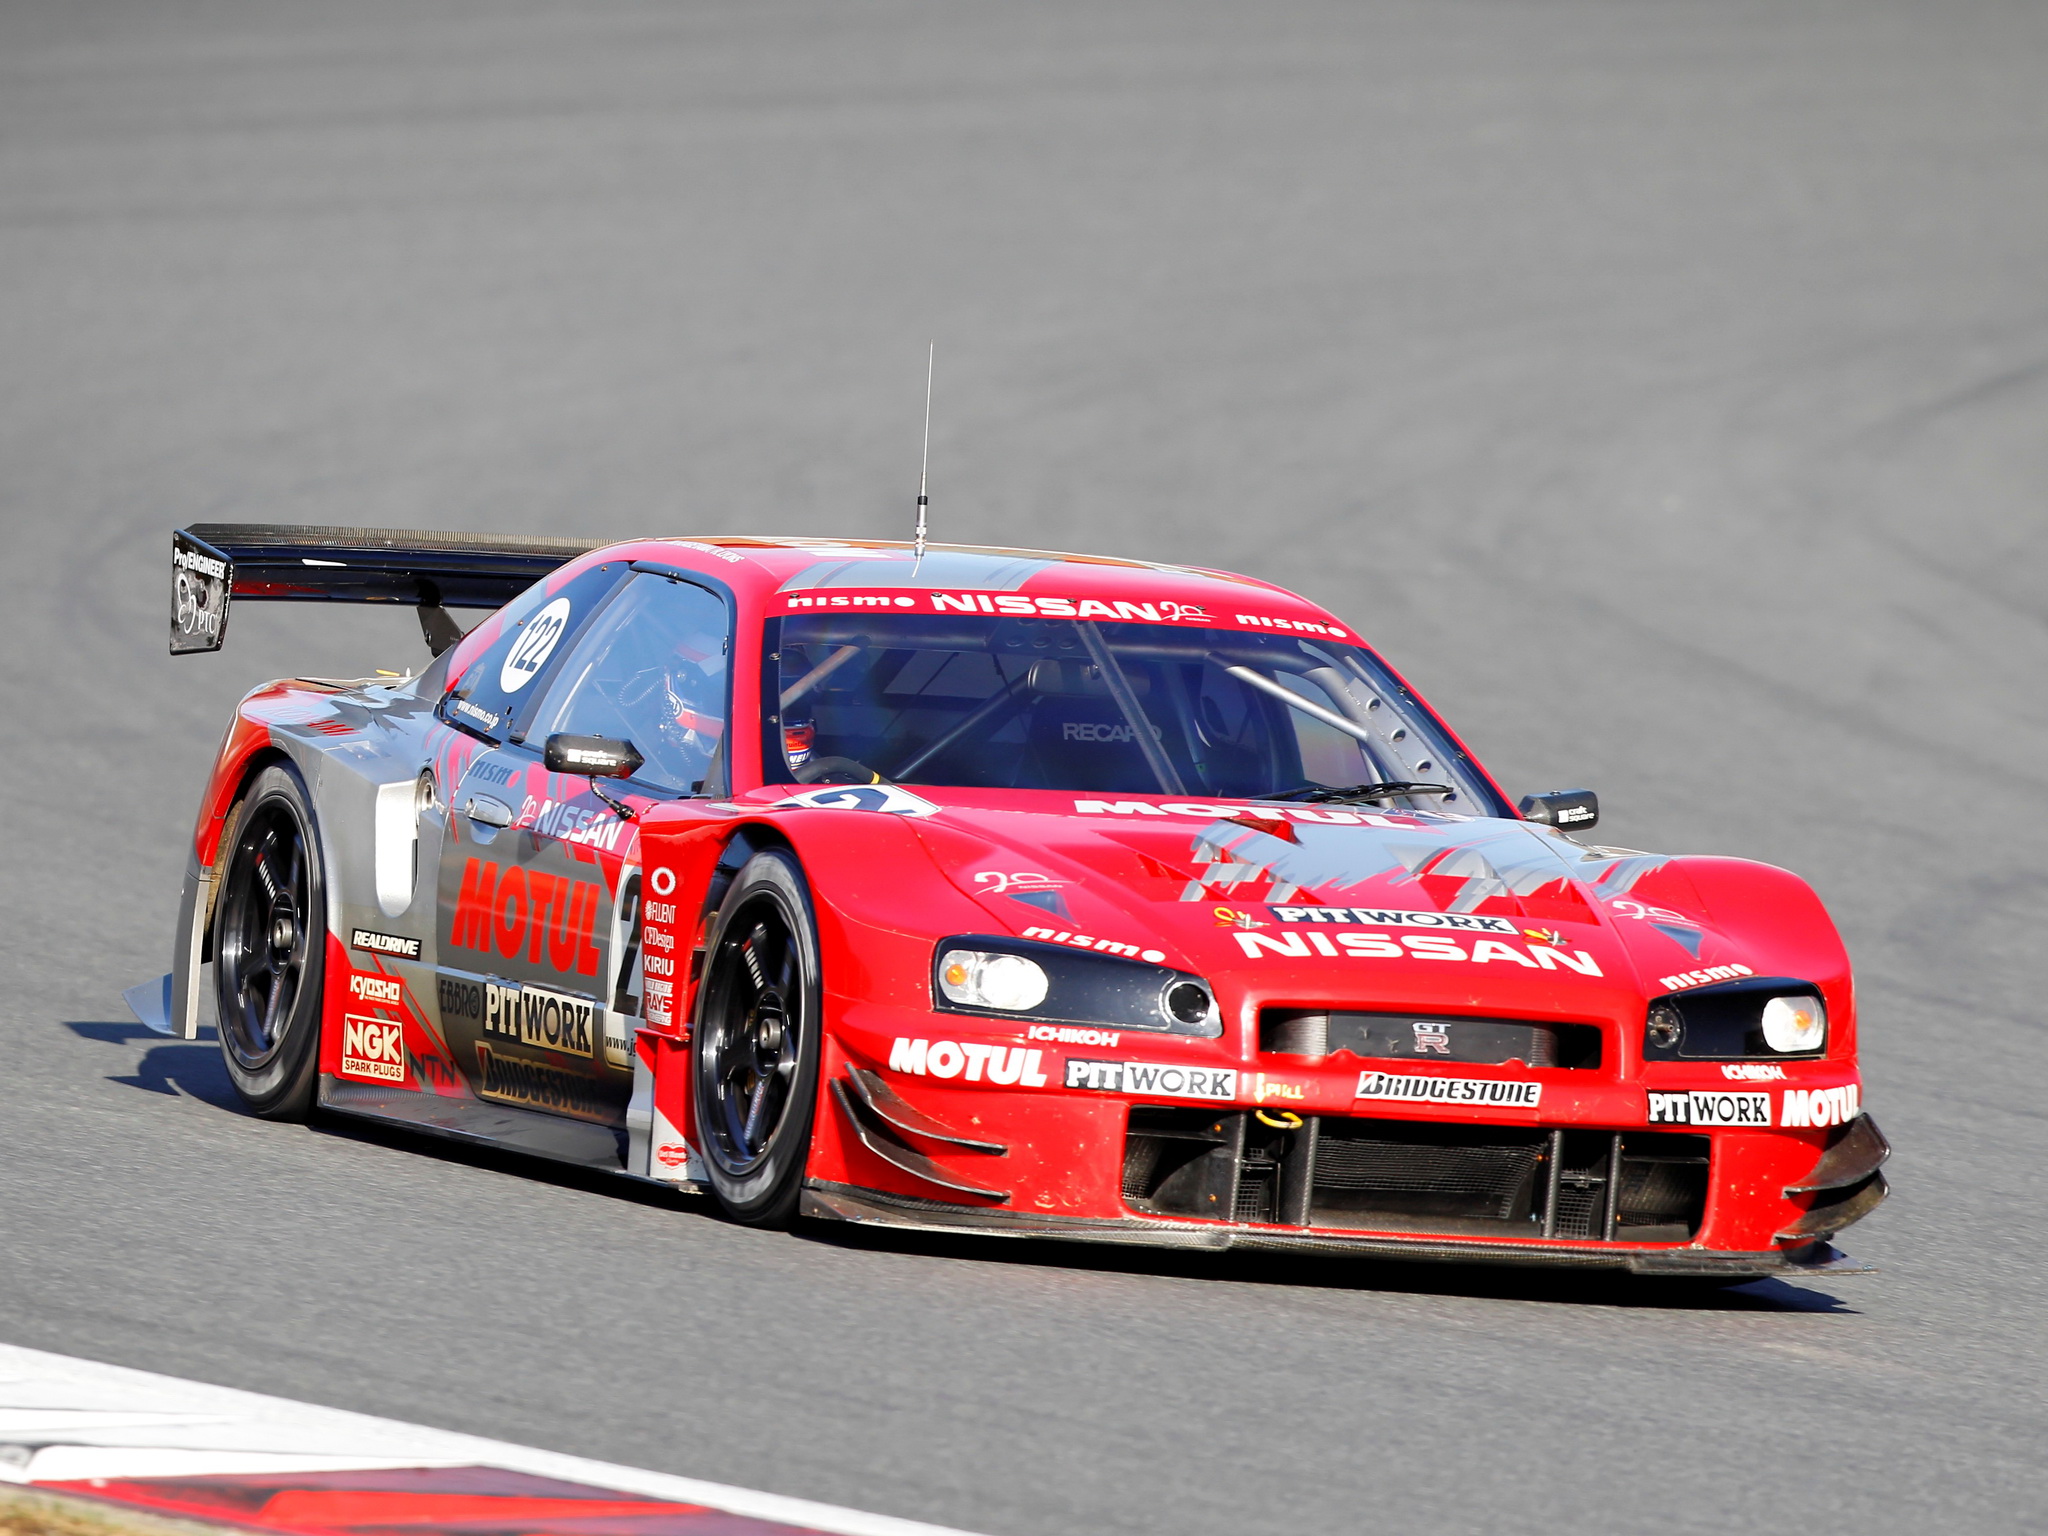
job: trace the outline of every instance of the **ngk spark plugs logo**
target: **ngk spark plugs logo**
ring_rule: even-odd
[[[341,1069],[343,1075],[403,1084],[406,1077],[401,1024],[357,1015],[345,1015]]]

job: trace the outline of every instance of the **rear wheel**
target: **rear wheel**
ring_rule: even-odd
[[[807,885],[794,857],[777,849],[753,856],[735,879],[717,918],[691,1052],[696,1136],[715,1195],[730,1217],[751,1226],[785,1226],[795,1213],[807,1158],[816,1097],[820,1022],[818,945]]]
[[[257,775],[232,821],[214,924],[215,987],[221,1049],[233,1085],[252,1112],[267,1119],[302,1118],[312,1104],[317,1066],[326,921],[323,878],[311,805],[300,777],[290,766],[274,765]]]

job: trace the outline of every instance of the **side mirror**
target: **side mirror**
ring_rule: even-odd
[[[597,736],[557,734],[547,737],[543,757],[546,768],[552,772],[578,774],[592,777],[621,778],[630,777],[644,765],[644,758],[631,743]]]
[[[1572,789],[1525,796],[1520,800],[1518,808],[1524,819],[1564,830],[1588,830],[1599,821],[1598,796],[1588,789]]]

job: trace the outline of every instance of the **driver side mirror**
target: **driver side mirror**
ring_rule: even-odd
[[[1524,819],[1564,830],[1589,829],[1599,821],[1598,796],[1590,789],[1574,789],[1524,796],[1517,807]]]
[[[546,738],[543,755],[544,765],[550,772],[577,774],[593,777],[622,778],[630,777],[644,765],[644,758],[629,741],[620,741],[598,736],[564,734],[558,733]]]

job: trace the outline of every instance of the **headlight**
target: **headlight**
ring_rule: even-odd
[[[939,969],[940,992],[950,1001],[968,1007],[1020,1011],[1033,1009],[1045,999],[1051,984],[1043,968],[1028,958],[1010,954],[996,954],[956,948],[947,952]]]
[[[1828,1021],[1824,1004],[1812,982],[1790,977],[1748,977],[1670,993],[1653,1001],[1644,1020],[1643,1053],[1645,1060],[1740,1061],[1791,1055],[1819,1055],[1827,1046]]]
[[[1005,936],[965,935],[940,942],[934,956],[933,999],[937,1010],[1022,1018],[1032,1022],[1084,1024],[1108,1028],[1214,1038],[1223,1030],[1212,991],[1201,977],[1143,959]]]
[[[1819,997],[1811,995],[1773,996],[1764,1005],[1761,1016],[1761,1028],[1765,1044],[1772,1050],[1783,1053],[1805,1052],[1819,1049],[1825,1040],[1826,1020],[1824,1004]]]

